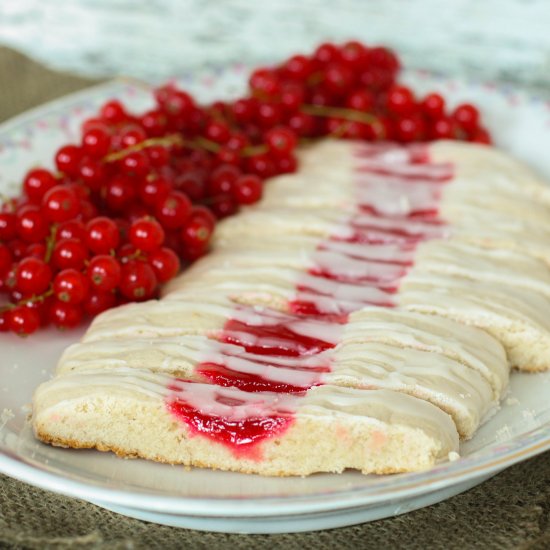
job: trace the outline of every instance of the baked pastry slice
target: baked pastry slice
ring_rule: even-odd
[[[40,386],[34,397],[33,425],[37,437],[53,445],[111,451],[123,457],[140,457],[162,462],[269,475],[306,475],[317,472],[340,472],[349,467],[366,473],[386,474],[426,469],[458,449],[458,436],[451,417],[430,403],[401,393],[384,390],[358,390],[327,385],[313,388],[303,396],[247,392],[234,388],[180,381],[164,374],[143,370],[112,368],[64,375]]]

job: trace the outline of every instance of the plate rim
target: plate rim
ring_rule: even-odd
[[[411,483],[403,485],[389,493],[387,487],[356,487],[351,489],[287,496],[217,497],[171,496],[140,491],[110,488],[85,481],[70,479],[60,474],[43,470],[37,465],[29,463],[0,448],[0,472],[40,488],[75,497],[149,510],[200,516],[238,518],[246,512],[258,517],[275,515],[277,506],[284,507],[284,513],[302,513],[309,513],[313,510],[321,511],[338,510],[359,506],[372,506],[390,499],[399,499],[414,491],[420,495],[457,484],[464,480],[485,477],[550,449],[550,421],[535,429],[518,435],[507,441],[498,453],[490,452],[500,444],[495,444],[454,463],[448,463],[442,468],[439,464],[432,470],[402,475],[411,477]],[[85,100],[90,96],[110,90],[116,93],[117,87],[128,85],[150,91],[154,86],[134,78],[120,77],[90,86],[36,106],[1,123],[0,136],[41,116]],[[435,81],[461,83],[466,86],[481,87],[503,94],[512,92],[525,101],[542,98],[518,86],[512,86],[484,81],[445,75],[420,69],[409,69],[404,72],[405,77],[422,78],[431,78]],[[228,71],[237,66],[242,67],[242,62],[220,66],[210,65],[193,72],[197,75]],[[225,507],[223,514],[213,514],[217,506],[227,506],[228,502],[233,506],[228,511]],[[424,482],[417,480],[419,476],[429,476]],[[146,506],[133,506],[144,501]],[[0,424],[0,432],[5,427]]]

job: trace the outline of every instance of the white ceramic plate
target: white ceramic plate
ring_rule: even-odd
[[[197,469],[191,470],[139,460],[121,460],[110,454],[52,448],[34,440],[27,421],[33,388],[49,377],[62,350],[80,337],[80,332],[62,333],[46,331],[24,340],[12,335],[0,334],[0,471],[37,486],[85,499],[130,516],[165,524],[213,531],[269,533],[313,530],[349,525],[398,514],[431,504],[470,488],[512,464],[550,448],[550,374],[513,375],[510,392],[499,413],[483,426],[472,440],[462,445],[460,460],[439,465],[428,472],[390,476],[366,476],[353,472],[336,475],[315,475],[307,478],[278,479]],[[144,85],[118,81],[90,89],[36,109],[0,126],[0,193],[17,193],[23,173],[34,164],[50,164],[53,152],[59,145],[76,137],[80,122],[94,113],[107,98],[116,97],[139,111],[151,105],[150,94]],[[510,89],[446,79],[423,73],[408,73],[405,78],[417,91],[440,90],[455,103],[467,100],[476,102],[483,110],[488,125],[500,146],[523,159],[550,179],[550,156],[546,150],[550,141],[550,108],[547,102]],[[246,67],[234,67],[181,77],[181,83],[205,101],[239,95],[244,88]]]

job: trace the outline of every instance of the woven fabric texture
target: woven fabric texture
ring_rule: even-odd
[[[510,468],[477,487],[442,503],[397,517],[352,527],[311,533],[280,535],[230,535],[200,532],[151,524],[117,515],[91,504],[38,489],[0,474],[0,548],[17,549],[54,549],[61,548],[94,549],[188,548],[193,549],[244,548],[299,550],[306,548],[325,549],[411,548],[460,549],[474,548],[493,549],[537,549],[550,548],[550,452]],[[8,49],[0,48],[0,121],[42,102],[89,85],[94,81],[52,72]]]

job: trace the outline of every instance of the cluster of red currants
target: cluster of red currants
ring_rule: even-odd
[[[55,155],[56,172],[43,168],[30,169],[23,181],[23,196],[7,201],[0,210],[0,291],[7,298],[0,310],[0,330],[26,335],[49,323],[63,329],[77,326],[85,315],[93,316],[120,303],[155,298],[160,285],[174,277],[184,265],[205,254],[217,219],[233,214],[241,206],[255,203],[261,198],[264,179],[298,169],[294,151],[299,141],[327,136],[372,140],[397,140],[403,142],[440,138],[448,138],[490,143],[475,106],[463,104],[447,115],[443,98],[436,93],[417,100],[410,89],[395,83],[400,64],[393,52],[383,47],[369,48],[355,41],[341,45],[323,44],[310,56],[296,55],[274,68],[256,70],[250,77],[250,95],[235,101],[199,106],[189,94],[171,84],[155,90],[156,108],[137,116],[130,113],[116,99],[103,105],[97,117],[84,122],[80,144],[63,145]]]

